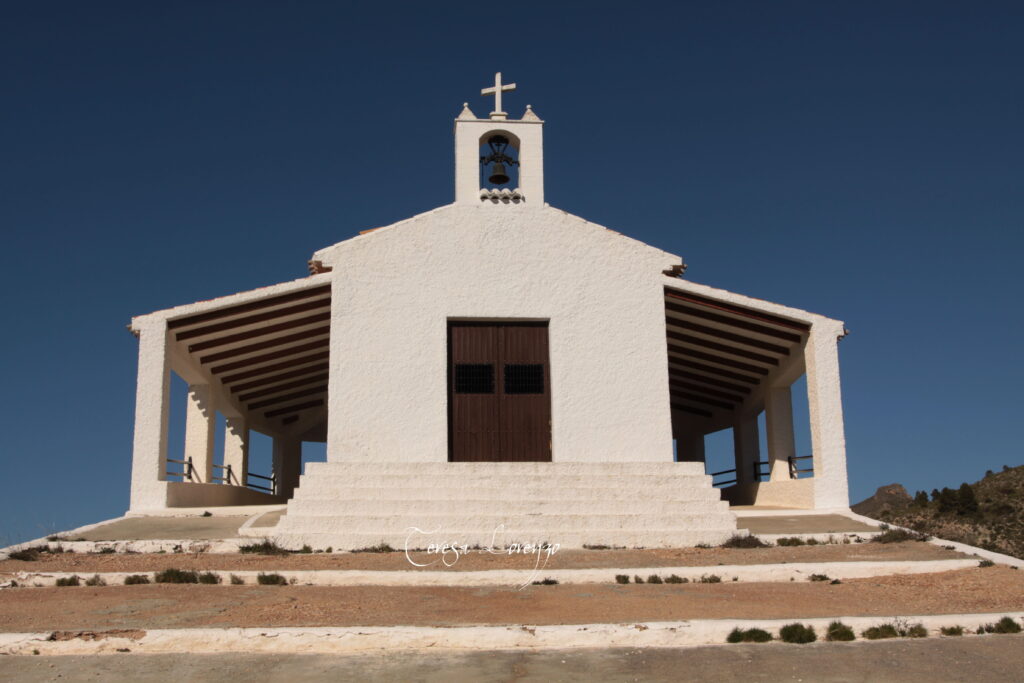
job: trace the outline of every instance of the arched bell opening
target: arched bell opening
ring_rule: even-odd
[[[520,187],[520,141],[518,137],[504,130],[492,130],[481,136],[479,140],[480,160],[480,189],[506,189],[513,190]]]

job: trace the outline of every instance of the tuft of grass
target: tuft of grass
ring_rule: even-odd
[[[896,629],[892,624],[880,624],[882,625],[870,627],[864,630],[861,635],[868,640],[873,640],[895,638],[899,637],[899,634]]]
[[[199,578],[197,572],[190,570],[182,570],[171,568],[156,573],[155,578],[155,583],[190,584],[194,584],[199,582]]]
[[[672,584],[677,584],[688,583],[689,581],[688,579],[680,577],[675,574],[673,574],[665,579],[665,583]]]
[[[290,554],[288,550],[280,546],[272,540],[264,539],[262,542],[238,546],[239,552],[243,554],[280,555]]]
[[[212,517],[212,513],[208,511],[204,511],[204,513],[200,516],[203,517]]]
[[[808,579],[812,582],[830,582],[831,578],[824,574],[811,574]]]
[[[855,640],[856,636],[852,628],[838,620],[830,622],[826,631],[825,640],[830,642],[851,641]]]
[[[306,544],[301,547],[301,549],[295,552],[301,554],[313,554],[313,548],[307,544]]]
[[[920,622],[907,627],[905,631],[901,633],[901,637],[914,638],[923,638],[928,637],[928,630]]]
[[[630,580],[629,575],[619,574],[615,576],[616,583],[621,584],[628,584]]]
[[[113,547],[109,546],[104,546],[104,547],[94,550],[92,554],[115,554],[117,550]]]
[[[97,573],[91,577],[85,580],[84,584],[91,587],[100,586],[106,586],[107,584],[104,578]]]
[[[728,643],[760,643],[772,641],[771,633],[759,628],[741,629],[737,627],[732,630],[728,635],[726,641]]]
[[[267,574],[261,572],[257,577],[257,583],[260,585],[288,585],[288,582],[286,578],[280,574],[274,573]]]
[[[532,582],[532,585],[557,585],[559,582],[555,579],[549,578],[545,578],[545,579],[537,581]]]
[[[784,626],[780,629],[779,636],[781,640],[788,643],[803,644],[814,642],[817,640],[817,635],[813,627],[802,624],[797,622]]]
[[[124,585],[131,585],[150,584],[151,582],[148,576],[143,574],[133,574],[125,577],[124,581]]]
[[[582,548],[589,550],[607,550],[611,549],[611,546],[602,544],[583,544]]]
[[[897,618],[890,622],[878,625],[864,630],[861,635],[866,639],[873,640],[902,637],[907,638],[923,638],[928,636],[928,631],[921,623],[913,624],[909,624],[905,620]]]
[[[721,583],[722,580],[720,576],[712,574],[710,575],[702,575],[699,580],[699,583]]]
[[[911,541],[922,542],[929,540],[929,536],[919,532],[902,529],[887,528],[884,532],[875,536],[870,541],[874,543],[895,543]]]
[[[230,574],[229,580],[231,585],[244,585],[244,580],[240,577],[234,574]]]
[[[655,574],[651,574],[647,579],[647,583],[652,584],[662,584],[664,583],[660,576]]]
[[[756,536],[752,535],[742,535],[736,534],[731,537],[721,544],[721,548],[763,548],[769,546]]]
[[[979,568],[986,568],[994,566],[995,562],[987,559],[983,559],[978,563]]]
[[[965,631],[964,627],[959,625],[947,627],[941,627],[940,630],[941,635],[946,636],[963,636]]]
[[[45,547],[30,547],[15,551],[10,553],[8,557],[11,559],[21,561],[36,561],[39,559],[39,555],[47,550]]]
[[[802,539],[798,537],[785,537],[777,539],[776,544],[777,546],[786,547],[803,546],[807,543]]]
[[[326,553],[331,553],[333,552],[333,548],[332,546],[328,546],[324,551]]]
[[[58,578],[55,585],[59,587],[80,586],[81,584],[79,577],[77,575],[73,575],[69,577]]]
[[[1022,626],[1009,616],[1004,616],[998,622],[992,623],[979,627],[977,633],[1013,634],[1022,632]]]
[[[637,584],[641,584],[645,583],[643,579],[643,578],[638,575],[634,575],[634,583]]]
[[[219,584],[222,582],[222,578],[217,574],[213,572],[208,571],[198,574],[198,582],[201,584]]]
[[[350,552],[357,553],[386,553],[397,552],[390,545],[384,542],[382,542],[374,546],[370,546],[359,549],[353,550]]]

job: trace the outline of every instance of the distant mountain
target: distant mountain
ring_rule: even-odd
[[[899,483],[880,487],[873,496],[850,507],[857,513],[883,521],[911,528],[945,539],[969,544],[1018,557],[1024,558],[1024,466],[1006,467],[999,473],[987,472],[984,478],[973,484],[963,484],[957,489],[934,490],[929,494],[921,490],[912,498]]]

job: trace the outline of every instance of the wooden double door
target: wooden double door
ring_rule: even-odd
[[[453,322],[448,325],[449,368],[448,373],[449,401],[449,459],[458,462],[487,461],[551,461],[550,373],[548,347],[548,327],[546,322]]]

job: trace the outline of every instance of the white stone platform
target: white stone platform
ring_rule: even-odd
[[[737,532],[736,519],[698,463],[309,463],[285,515],[275,528],[260,528],[260,532],[291,548],[307,544],[314,548],[357,549],[386,543],[396,549],[428,547],[431,543],[455,543],[459,545],[506,546],[512,543],[557,543],[563,548],[581,547],[586,544],[628,547],[678,547],[720,543]]]

